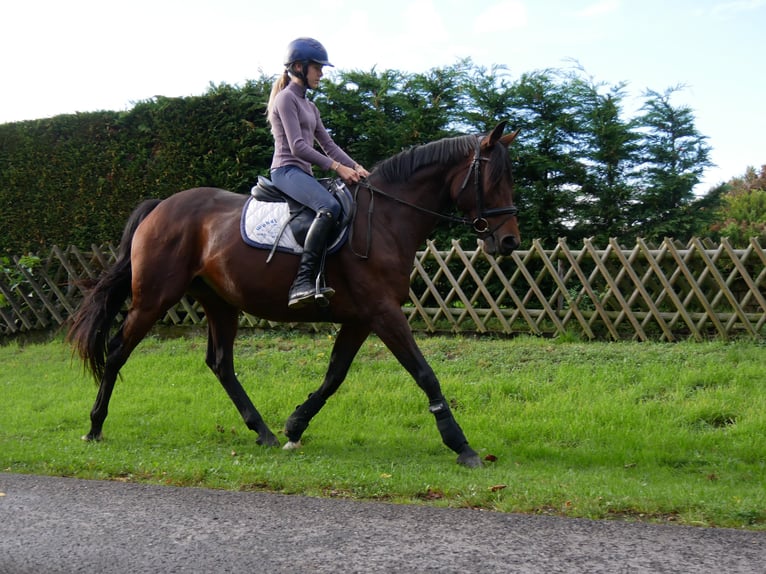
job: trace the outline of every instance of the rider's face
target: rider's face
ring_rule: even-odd
[[[306,72],[306,76],[307,82],[309,88],[314,89],[318,86],[319,82],[323,75],[323,66],[319,64],[315,63],[310,63]]]

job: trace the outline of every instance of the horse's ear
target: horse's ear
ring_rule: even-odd
[[[500,139],[500,143],[507,147],[514,141],[520,132],[520,128],[509,134],[504,135]]]
[[[503,133],[507,124],[507,120],[504,120],[497,124],[490,134],[483,139],[482,143],[482,147],[488,148],[493,146],[500,140]]]

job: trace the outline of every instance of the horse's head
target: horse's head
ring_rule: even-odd
[[[507,255],[520,246],[520,235],[518,227],[517,211],[513,203],[513,179],[508,148],[518,134],[519,130],[503,136],[507,121],[503,121],[495,127],[489,135],[477,139],[474,153],[465,170],[455,177],[451,191],[453,199],[457,206],[473,220],[474,229],[484,242],[484,249],[491,254]]]

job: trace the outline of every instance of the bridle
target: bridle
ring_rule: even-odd
[[[409,202],[388,193],[371,184],[365,179],[358,182],[355,186],[354,199],[358,206],[357,196],[360,187],[370,190],[370,202],[368,210],[368,226],[367,253],[369,252],[371,238],[370,229],[374,200],[376,194],[419,211],[449,222],[472,226],[477,234],[490,235],[505,223],[505,219],[493,229],[490,229],[488,218],[502,216],[512,217],[518,215],[518,209],[514,206],[486,209],[484,207],[484,190],[481,175],[481,163],[489,161],[488,158],[481,157],[480,137],[475,139],[474,155],[472,161],[455,199],[455,204],[467,187],[472,175],[476,192],[476,198],[477,216],[473,219],[437,212]],[[354,251],[356,255],[362,258],[367,258],[367,254],[359,254]]]
[[[456,201],[467,187],[471,174],[474,174],[474,184],[476,191],[476,197],[477,217],[469,222],[477,233],[485,233],[489,232],[489,223],[487,218],[505,215],[510,217],[518,215],[518,210],[515,206],[487,209],[484,208],[484,193],[483,184],[480,172],[480,166],[482,161],[490,161],[486,158],[482,158],[480,154],[480,141],[477,137],[475,141],[474,157],[471,166],[467,172],[457,196]],[[460,222],[469,223],[468,218],[462,218]]]

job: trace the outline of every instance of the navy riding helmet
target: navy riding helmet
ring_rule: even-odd
[[[311,38],[299,38],[292,41],[288,46],[285,61],[285,67],[297,62],[306,63],[312,62],[327,66],[335,67],[328,61],[328,55],[327,51],[319,41]]]

